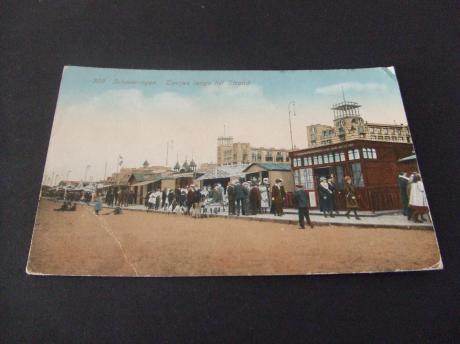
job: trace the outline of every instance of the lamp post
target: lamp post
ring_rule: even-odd
[[[293,140],[292,131],[291,114],[291,104],[293,108],[293,116],[295,116],[295,101],[290,101],[288,105],[289,123],[290,133],[291,143],[291,147],[292,151],[294,149]]]

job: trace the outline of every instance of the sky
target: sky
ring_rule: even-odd
[[[306,126],[319,123],[331,125],[333,120],[332,105],[344,99],[362,104],[361,113],[365,121],[380,123],[407,123],[398,85],[392,68],[386,71],[380,68],[310,71],[181,71],[110,69],[67,66],[63,72],[47,158],[44,178],[58,174],[60,179],[80,180],[84,178],[97,180],[116,172],[119,156],[123,157],[123,167],[139,167],[146,160],[152,165],[165,165],[168,145],[168,165],[173,166],[179,157],[180,162],[193,158],[197,163],[216,162],[217,137],[226,134],[234,137],[234,142],[248,142],[253,146],[291,148],[289,124],[289,110],[291,114],[293,141],[296,148],[307,148]]]

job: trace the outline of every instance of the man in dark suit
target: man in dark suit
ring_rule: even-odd
[[[409,199],[407,191],[409,182],[409,178],[408,178],[406,173],[401,171],[398,177],[398,183],[400,191],[400,196],[402,205],[402,209],[403,215],[407,216],[408,214],[408,205]]]
[[[294,194],[294,203],[295,205],[298,209],[299,225],[299,229],[305,229],[305,219],[307,220],[307,224],[312,228],[314,227],[310,219],[309,214],[309,205],[308,196],[302,185],[296,185],[296,190]]]
[[[239,216],[241,211],[242,215],[246,215],[246,200],[248,196],[248,190],[241,184],[244,182],[244,178],[240,178],[239,182],[235,185],[235,193],[236,205],[237,215]]]

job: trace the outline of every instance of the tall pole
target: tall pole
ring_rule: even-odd
[[[106,178],[107,168],[107,162],[105,162],[104,179],[103,177],[104,182]]]
[[[167,168],[168,164],[169,150],[170,143],[172,147],[174,141],[173,140],[169,140],[167,141],[166,150],[166,165],[165,165]]]
[[[85,169],[84,181],[86,181],[88,172],[90,168],[90,165],[87,165]]]
[[[291,149],[294,150],[293,139],[292,131],[291,114],[291,104],[294,108],[293,114],[295,117],[295,101],[290,101],[288,105],[289,123],[290,133],[291,145]]]
[[[169,141],[166,141],[166,162],[165,166],[168,167],[168,162],[169,146]]]

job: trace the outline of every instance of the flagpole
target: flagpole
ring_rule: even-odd
[[[295,116],[295,101],[290,101],[292,102],[289,102],[288,106],[289,124],[290,132],[291,146],[292,150],[294,150],[293,139],[292,131],[291,116],[291,105],[293,105],[294,107],[294,114]]]

